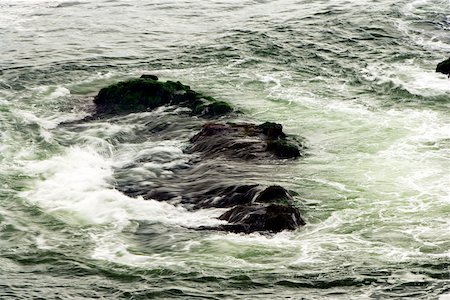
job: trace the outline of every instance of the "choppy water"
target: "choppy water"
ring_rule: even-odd
[[[126,299],[170,298],[254,299],[258,298],[331,299],[450,299],[450,81],[433,68],[450,53],[450,2],[446,0],[390,1],[306,1],[300,0],[193,1],[83,0],[77,1],[1,0],[0,7],[0,299],[79,299],[83,298]],[[131,115],[112,122],[102,121],[76,126],[62,126],[57,124],[87,116],[91,110],[88,97],[107,84],[149,71],[165,79],[177,79],[197,90],[234,103],[253,121],[275,121],[284,124],[287,132],[307,138],[309,156],[295,163],[259,166],[258,173],[246,179],[280,183],[300,193],[296,200],[308,225],[298,230],[271,235],[247,235],[195,231],[186,227],[217,224],[221,210],[189,211],[166,203],[128,198],[114,188],[114,170],[144,156],[156,158],[128,175],[134,178],[171,178],[171,166],[185,164],[190,158],[182,152],[195,127],[178,128],[172,139],[134,139],[150,119],[177,114],[170,109]]]

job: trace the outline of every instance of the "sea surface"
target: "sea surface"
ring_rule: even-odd
[[[377,1],[297,0],[0,0],[0,299],[407,299],[450,299],[450,79],[435,72],[436,64],[450,56],[450,2],[446,0],[381,0]],[[195,227],[219,225],[220,209],[191,210],[169,203],[127,197],[116,188],[117,182],[138,182],[150,185],[173,177],[173,167],[186,165],[192,157],[183,151],[204,120],[193,120],[188,125],[175,121],[173,135],[163,138],[144,133],[151,121],[176,118],[180,111],[171,108],[85,123],[76,122],[92,113],[92,97],[104,86],[145,73],[155,74],[164,80],[179,80],[196,90],[230,102],[244,113],[234,117],[238,121],[282,123],[286,132],[306,138],[307,155],[300,160],[261,163],[257,166],[219,161],[234,181],[282,185],[298,193],[294,199],[308,225],[297,230],[271,234],[237,234],[214,231],[195,231]],[[201,176],[214,177],[214,168]]]

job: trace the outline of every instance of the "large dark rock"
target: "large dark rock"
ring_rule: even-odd
[[[302,141],[287,137],[282,130],[282,124],[267,122],[260,125],[251,124],[213,123],[209,123],[205,124],[200,132],[190,139],[191,144],[190,148],[187,151],[191,153],[196,152],[202,152],[204,156],[211,157],[222,155],[232,158],[246,159],[267,158],[274,155],[280,158],[296,158],[302,156],[302,152],[305,148]]]
[[[436,72],[439,72],[450,76],[450,58],[448,59],[443,61],[438,64],[436,68]]]
[[[133,79],[116,83],[100,90],[94,101],[96,108],[96,117],[114,114],[119,114],[151,110],[164,105],[177,105],[191,108],[193,114],[206,117],[210,117],[223,115],[232,112],[233,108],[227,103],[223,101],[218,101],[211,97],[203,95],[190,89],[190,87],[179,82],[168,81],[164,82],[159,81],[157,76],[148,74],[140,76],[142,78]]]
[[[240,233],[263,232],[277,232],[285,230],[293,230],[305,224],[304,220],[301,217],[299,210],[294,205],[293,199],[289,192],[281,186],[273,185],[259,191],[253,196],[253,200],[249,203],[242,203],[235,206],[220,216],[219,219],[228,221],[229,224],[220,226],[218,229]]]
[[[240,232],[247,233],[263,231],[274,232],[279,232],[285,230],[293,230],[305,224],[304,220],[301,218],[299,210],[295,207],[276,204],[271,204],[267,205],[253,205],[247,206],[239,205],[221,215],[219,219],[228,221],[229,224],[221,226],[221,229],[233,232]]]
[[[218,219],[228,221],[228,224],[215,227],[203,227],[200,229],[221,230],[239,233],[264,232],[278,232],[284,230],[293,230],[305,224],[304,220],[301,218],[299,210],[294,205],[292,197],[288,191],[280,186],[270,186],[264,189],[257,185],[243,185],[239,186],[231,187],[226,188],[218,193],[216,189],[205,193],[205,198],[199,198],[197,204],[201,207],[233,207],[221,215]]]
[[[228,221],[228,224],[215,227],[200,227],[200,229],[207,230],[219,230],[240,233],[263,232],[278,232],[284,230],[293,230],[305,224],[299,211],[295,206],[294,200],[291,195],[285,188],[275,185],[267,187],[255,184],[230,185],[217,183],[210,186],[195,182],[189,185],[185,185],[183,189],[171,189],[167,187],[158,187],[147,190],[142,190],[136,194],[121,190],[125,193],[134,197],[141,196],[145,199],[150,199],[162,201],[168,201],[174,204],[179,203],[190,210],[195,210],[209,208],[229,208],[229,210],[222,214],[218,219]],[[181,198],[180,203],[176,200]]]
[[[283,158],[296,158],[303,155],[304,146],[302,141],[286,135],[281,124],[266,122],[260,125],[250,124],[214,123],[205,124],[200,132],[191,138],[187,153],[202,152],[185,164],[176,164],[168,170],[173,174],[169,177],[159,175],[150,179],[143,178],[140,171],[133,179],[129,172],[139,170],[147,160],[153,160],[157,157],[155,153],[149,158],[143,157],[115,171],[115,181],[118,189],[129,196],[164,201],[177,205],[182,205],[190,210],[210,208],[228,208],[219,218],[228,222],[228,224],[209,229],[246,233],[255,232],[276,232],[296,229],[304,223],[290,193],[281,186],[274,185],[266,187],[254,183],[254,179],[248,179],[240,170],[238,176],[231,174],[234,159],[269,159],[274,157]],[[92,119],[152,110],[158,107],[175,105],[190,108],[193,115],[204,117],[222,116],[233,111],[232,107],[227,103],[191,90],[189,86],[171,81],[161,82],[156,75],[144,74],[139,78],[117,83],[102,89],[95,98],[96,112]],[[174,138],[169,133],[177,134],[180,125],[185,130],[188,119],[198,122],[198,118],[189,118],[184,114],[174,116],[156,117],[146,123],[145,130],[126,138],[144,140],[157,136],[164,139]],[[217,163],[216,156],[224,156],[230,159],[225,164]],[[157,159],[164,161],[171,158],[163,155]],[[242,165],[242,160],[234,162]]]

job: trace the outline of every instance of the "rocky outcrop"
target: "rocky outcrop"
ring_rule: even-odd
[[[293,230],[305,224],[304,220],[301,217],[298,209],[292,206],[273,204],[269,204],[267,205],[246,205],[248,206],[239,205],[221,215],[219,219],[228,221],[229,224],[220,226],[218,229],[239,233],[266,232],[279,232],[285,230]]]
[[[133,169],[141,169],[147,160],[141,158],[115,172],[119,177],[115,180],[118,189],[129,196],[168,202],[181,205],[190,210],[210,208],[229,208],[218,218],[229,223],[218,227],[201,229],[220,230],[243,233],[260,232],[276,232],[295,229],[305,224],[290,192],[278,185],[266,186],[255,183],[253,179],[250,183],[241,182],[246,174],[241,174],[239,182],[221,169],[229,170],[228,166],[235,161],[250,161],[261,159],[268,161],[278,158],[293,159],[303,156],[305,147],[301,139],[286,135],[281,124],[266,122],[259,125],[248,123],[243,124],[210,122],[203,125],[202,129],[190,139],[190,145],[185,152],[190,154],[199,153],[200,159],[193,159],[187,164],[170,170],[173,176],[159,179],[154,177],[147,180],[139,177],[139,182],[129,182],[127,174]],[[227,102],[220,101],[192,90],[187,86],[179,82],[170,81],[162,82],[154,75],[144,75],[139,78],[117,83],[102,89],[95,98],[96,112],[92,118],[106,118],[129,113],[153,110],[160,106],[179,106],[191,108],[191,115],[210,118],[228,114],[234,110]],[[139,136],[145,139],[160,136],[173,124],[189,119],[189,115],[182,114],[179,121],[173,120],[168,125],[167,120],[151,120]],[[228,161],[223,164],[217,157],[224,157]],[[215,169],[213,177],[209,176],[211,168]]]
[[[102,117],[110,115],[131,113],[134,112],[148,111],[164,105],[177,105],[187,107],[192,109],[192,113],[199,116],[210,117],[225,115],[233,111],[232,106],[226,102],[217,100],[213,98],[191,90],[190,87],[179,82],[169,81],[163,82],[158,80],[158,77],[154,75],[142,75],[141,78],[133,79],[116,83],[100,90],[98,94],[94,99],[96,107],[96,112],[95,117]]]
[[[450,58],[439,63],[436,68],[436,72],[442,73],[450,76]]]
[[[229,222],[229,224],[216,227],[201,227],[201,229],[228,231],[245,233],[258,232],[278,232],[286,229],[291,230],[295,229],[305,224],[290,192],[281,186],[275,185],[267,187],[256,184],[229,185],[218,183],[210,187],[195,183],[185,185],[179,190],[170,189],[166,187],[159,187],[131,194],[126,191],[124,193],[134,197],[140,196],[146,199],[151,199],[161,201],[175,201],[181,197],[180,203],[190,210],[195,210],[209,208],[231,208],[218,218]]]
[[[278,232],[284,230],[293,230],[305,224],[304,220],[301,218],[299,210],[294,205],[293,198],[287,190],[280,186],[270,186],[264,189],[257,185],[250,186],[246,185],[242,186],[238,186],[228,189],[228,193],[221,193],[221,197],[213,197],[211,202],[202,200],[202,207],[205,203],[207,207],[233,207],[218,218],[226,221],[230,224],[223,225],[216,227],[202,227],[202,229],[217,230],[222,230],[240,233],[263,232]]]
[[[303,155],[304,144],[300,139],[288,138],[282,130],[282,124],[267,122],[259,125],[252,124],[214,123],[209,123],[205,124],[200,132],[189,140],[192,144],[187,151],[192,152],[202,152],[205,157],[212,157],[222,155],[230,158],[249,159],[256,159],[267,158],[273,155],[279,158],[297,158]]]

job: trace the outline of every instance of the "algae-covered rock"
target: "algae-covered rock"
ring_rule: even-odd
[[[98,113],[123,113],[150,110],[163,105],[176,104],[186,101],[187,95],[186,91],[190,90],[189,86],[185,86],[179,82],[171,82],[173,81],[162,82],[151,79],[144,78],[140,78],[116,83],[100,90],[94,101],[96,105]]]
[[[226,102],[217,100],[209,96],[205,96],[190,89],[190,87],[179,82],[169,81],[163,82],[158,80],[157,76],[148,74],[144,74],[140,78],[119,82],[102,89],[100,91],[94,100],[96,106],[97,116],[145,111],[151,110],[164,105],[178,105],[191,108],[195,115],[208,117],[225,115],[233,111],[231,105]]]
[[[267,138],[272,140],[277,139],[284,139],[286,136],[283,131],[283,129],[282,125],[277,123],[271,122],[266,122],[257,126]]]
[[[286,135],[283,131],[282,125],[277,123],[269,122],[265,122],[257,127],[260,128],[265,136],[267,136],[266,140],[267,144],[267,148],[266,149],[274,154],[278,157],[283,158],[293,158],[301,156],[301,151],[300,151],[303,146],[299,141],[287,139]]]
[[[269,140],[267,143],[267,150],[273,153],[278,157],[283,158],[293,158],[301,156],[300,150],[299,146],[293,143],[284,139],[278,139],[276,140]]]
[[[206,100],[199,102],[198,104],[193,107],[193,113],[197,115],[200,115],[210,117],[219,116],[227,114],[233,112],[233,108],[232,107],[229,103],[222,101],[217,101],[209,102]]]
[[[288,191],[284,188],[278,185],[273,185],[268,187],[259,193],[255,200],[255,202],[260,203],[276,203],[291,204],[292,200],[292,197]]]
[[[438,64],[436,68],[436,72],[439,72],[450,76],[450,58],[448,59],[443,61]]]

